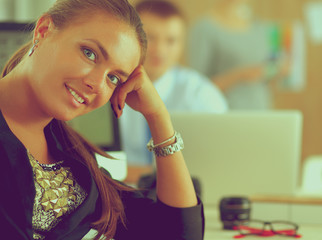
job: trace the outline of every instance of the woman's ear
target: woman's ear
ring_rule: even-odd
[[[40,17],[36,24],[34,32],[34,39],[36,39],[40,40],[46,38],[55,28],[53,21],[51,16],[47,15],[44,15]]]

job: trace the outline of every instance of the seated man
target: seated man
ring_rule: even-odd
[[[183,111],[206,112],[222,113],[227,111],[227,104],[221,92],[208,78],[193,70],[177,65],[183,53],[185,38],[186,24],[184,16],[175,6],[168,2],[162,1],[147,0],[139,3],[136,8],[140,15],[147,35],[148,41],[147,57],[144,66],[150,78],[169,111]],[[128,166],[141,166],[144,172],[148,169],[152,170],[153,161],[152,156],[146,148],[146,144],[151,137],[142,115],[134,111],[128,107],[125,107],[120,122],[121,140],[122,146],[128,156]],[[136,182],[142,173],[140,170],[135,173],[129,167],[129,176],[132,182]],[[125,137],[124,133],[128,133],[133,132],[130,139],[129,134]],[[131,178],[131,174],[137,176]],[[147,165],[147,168],[142,167]]]

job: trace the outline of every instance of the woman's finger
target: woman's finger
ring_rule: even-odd
[[[110,97],[110,101],[111,107],[113,112],[117,119],[121,114],[121,113],[118,107],[119,103],[118,102],[118,97],[119,87],[117,87],[114,91],[114,92],[111,98]]]
[[[127,96],[129,94],[134,91],[136,92],[139,91],[142,86],[143,80],[142,75],[141,68],[140,66],[136,68],[130,76],[126,83],[125,83],[120,86],[119,87],[117,95],[118,99],[118,104],[119,104],[118,108],[121,110],[124,108]]]

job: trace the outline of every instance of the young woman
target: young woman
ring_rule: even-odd
[[[4,68],[0,82],[0,155],[1,159],[0,188],[2,196],[0,202],[0,232],[9,239],[81,239],[92,227],[98,231],[96,239],[104,236],[108,239],[202,239],[203,231],[203,210],[196,197],[192,183],[181,152],[183,146],[181,136],[174,131],[168,112],[142,67],[146,49],[146,40],[139,17],[126,0],[58,0],[52,8],[37,20],[32,41],[24,46],[12,57]],[[144,116],[150,128],[153,141],[149,142],[150,150],[156,154],[157,168],[157,202],[145,199],[137,192],[113,180],[100,171],[94,156],[95,152],[104,154],[67,126],[64,122],[106,104],[109,100],[117,117],[121,117],[125,103]]]

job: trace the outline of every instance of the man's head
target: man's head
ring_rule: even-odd
[[[147,35],[148,41],[148,46],[146,60],[144,65],[147,72],[152,81],[156,80],[160,77],[173,66],[177,64],[182,54],[184,44],[186,25],[184,16],[178,8],[172,4],[165,1],[148,0],[139,3],[136,8],[142,20],[144,29]]]

